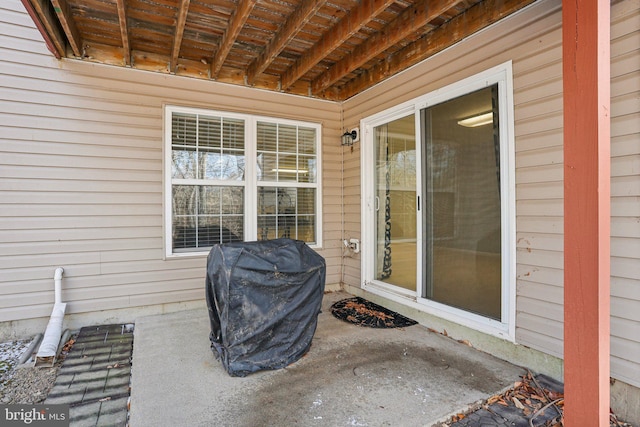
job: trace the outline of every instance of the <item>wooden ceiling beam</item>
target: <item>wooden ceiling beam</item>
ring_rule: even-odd
[[[281,89],[285,90],[293,84],[318,63],[346,41],[368,23],[392,4],[396,0],[363,0],[337,23],[330,31],[326,32],[318,42],[310,49],[301,56],[281,77]]]
[[[344,57],[325,72],[314,79],[311,86],[312,93],[317,94],[330,86],[341,78],[364,64],[376,56],[422,28],[431,21],[456,5],[462,0],[420,0],[405,11],[380,31],[370,37],[363,43],[356,47],[351,54]]]
[[[413,43],[394,53],[388,60],[374,66],[346,84],[341,90],[340,98],[344,100],[349,98],[393,75],[398,73],[419,62],[457,43],[465,38],[526,6],[536,0],[486,0],[472,7],[462,14],[458,15]]]
[[[211,78],[213,79],[217,78],[221,68],[238,36],[255,5],[258,0],[240,0],[231,18],[222,38],[218,51],[216,53],[211,65]]]
[[[261,74],[282,51],[286,46],[297,34],[314,14],[323,6],[326,0],[303,0],[299,6],[286,20],[280,31],[276,34],[257,59],[250,64],[247,71],[247,84],[252,85],[255,81],[257,76]]]
[[[179,6],[175,32],[171,56],[170,61],[170,71],[175,73],[177,66],[177,62],[182,42],[188,11],[190,0],[181,0]]]
[[[80,34],[76,26],[69,6],[66,0],[51,0],[52,5],[65,34],[75,56],[80,57],[82,56],[82,42]]]
[[[128,28],[126,13],[126,7],[125,0],[117,0],[117,9],[121,35],[123,47],[123,57],[125,65],[130,66],[131,64],[131,52],[129,39]]]
[[[48,48],[58,60],[65,56],[66,41],[58,26],[58,22],[50,2],[46,0],[22,0],[22,3],[41,34]]]

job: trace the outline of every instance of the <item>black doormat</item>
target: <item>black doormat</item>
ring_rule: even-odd
[[[356,297],[341,300],[331,305],[331,312],[336,318],[361,326],[377,328],[394,328],[410,326],[419,323],[414,320],[408,318],[362,298]]]

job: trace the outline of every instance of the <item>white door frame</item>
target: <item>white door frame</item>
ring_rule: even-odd
[[[364,290],[425,312],[510,341],[515,341],[515,305],[516,289],[515,266],[515,149],[512,62],[508,61],[493,68],[365,118],[361,120],[362,142],[361,160],[362,222],[362,279],[361,286]],[[422,195],[422,174],[420,162],[422,151],[420,145],[421,138],[420,110],[498,83],[500,133],[500,164],[502,245],[502,283],[501,320],[492,319],[424,298],[422,294],[422,263],[417,261],[416,281],[417,289],[413,292],[376,280],[374,259],[375,251],[375,153],[373,128],[411,114],[415,115],[416,131],[416,176],[416,196]],[[417,259],[422,260],[422,206],[418,206],[417,218]]]

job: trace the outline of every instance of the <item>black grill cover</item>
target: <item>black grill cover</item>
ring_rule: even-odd
[[[222,362],[230,376],[243,376],[259,370],[282,368],[296,361],[308,351],[317,325],[317,317],[320,312],[325,283],[325,260],[302,241],[287,239],[277,239],[257,242],[238,242],[215,245],[210,251],[207,262],[206,296],[211,326],[210,338],[213,352]]]

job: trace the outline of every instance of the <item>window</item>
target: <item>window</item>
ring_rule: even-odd
[[[207,253],[214,244],[237,241],[263,240],[284,237],[301,240],[319,247],[320,223],[319,150],[320,126],[315,124],[181,107],[167,106],[165,112],[165,204],[166,252],[168,256]]]
[[[257,126],[258,226],[258,239],[262,240],[280,237],[294,238],[310,242],[315,242],[316,216],[315,212],[317,163],[316,144],[316,130],[311,128],[258,121]]]

